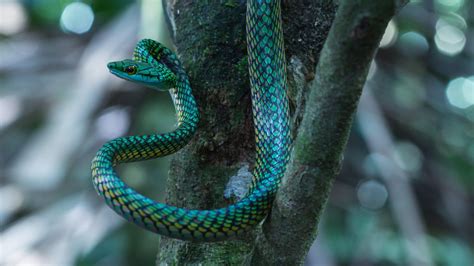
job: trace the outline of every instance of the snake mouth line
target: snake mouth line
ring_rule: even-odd
[[[110,69],[109,67],[109,72],[115,75],[118,75],[120,72],[119,71],[115,69]]]

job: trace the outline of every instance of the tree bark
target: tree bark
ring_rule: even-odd
[[[297,264],[303,261],[311,243],[316,235],[316,226],[327,199],[332,180],[339,170],[341,158],[347,139],[356,105],[371,61],[385,27],[395,11],[395,0],[375,1],[349,0],[341,2],[338,17],[320,60],[320,54],[336,12],[336,4],[329,0],[310,1],[306,0],[284,1],[283,10],[284,37],[289,81],[289,95],[293,122],[292,133],[296,136],[292,160],[284,183],[277,197],[273,211],[264,224],[262,230],[258,229],[243,238],[217,243],[193,243],[162,237],[156,264],[240,264],[244,263],[275,264]],[[167,191],[167,202],[180,207],[206,209],[225,207],[232,199],[223,197],[225,186],[230,177],[252,165],[255,151],[245,39],[245,1],[210,1],[168,0],[167,9],[178,53],[188,73],[201,114],[201,120],[197,134],[187,147],[175,155],[171,165]],[[319,60],[315,76],[316,64]]]
[[[262,233],[258,235],[252,259],[252,264],[271,265],[283,265],[302,264],[309,249],[316,237],[318,223],[327,201],[333,180],[340,170],[343,155],[356,109],[369,68],[387,24],[401,3],[393,0],[376,1],[366,0],[347,0],[341,2],[318,63],[315,79],[310,88],[301,124],[294,142],[294,147],[286,174],[273,206],[271,215],[262,226]]]
[[[236,173],[242,162],[251,162],[251,157],[249,151],[253,150],[253,134],[248,129],[252,127],[251,122],[245,39],[245,5],[230,5],[205,1],[178,1],[168,1],[169,14],[178,53],[188,73],[199,108],[201,119],[197,134],[187,147],[175,155],[170,168],[167,192],[167,203],[182,207],[200,209],[212,209],[226,206],[227,204],[222,195],[228,178]],[[193,243],[161,237],[158,262],[164,264],[220,264],[225,263],[236,264],[242,261],[241,255],[251,251],[250,241],[233,240],[222,243]]]

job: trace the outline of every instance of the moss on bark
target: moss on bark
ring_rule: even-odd
[[[175,42],[178,53],[189,75],[195,97],[198,103],[201,115],[198,132],[190,144],[173,158],[170,170],[167,192],[167,203],[181,207],[203,209],[210,209],[223,207],[229,204],[222,196],[228,178],[236,173],[242,161],[251,161],[248,151],[253,150],[253,132],[248,130],[251,126],[251,116],[248,79],[248,75],[242,62],[246,61],[245,24],[245,4],[232,4],[228,1],[183,1],[168,1],[168,7],[172,13],[175,26]],[[162,237],[157,263],[174,264],[220,264],[228,261],[237,264],[243,260],[240,254],[249,253],[251,246],[242,240],[234,240],[221,243],[198,244]]]

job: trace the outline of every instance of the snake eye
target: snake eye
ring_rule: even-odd
[[[124,70],[127,74],[132,75],[136,73],[137,71],[137,67],[134,65],[129,65],[131,66],[127,66]]]

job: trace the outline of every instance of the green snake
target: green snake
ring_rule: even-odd
[[[140,194],[125,184],[114,170],[114,166],[121,163],[156,158],[174,153],[185,146],[191,139],[196,131],[199,119],[198,109],[192,93],[188,77],[176,55],[170,50],[157,42],[147,39],[141,40],[136,46],[133,59],[109,63],[107,68],[116,76],[161,90],[170,90],[176,108],[178,125],[173,132],[162,134],[122,137],[107,142],[97,153],[92,162],[92,178],[96,191],[117,214],[147,230],[169,237],[193,241],[215,241],[227,239],[240,234],[260,223],[268,213],[285,171],[290,149],[289,112],[286,90],[286,72],[280,10],[280,0],[248,0],[247,5],[246,23],[248,56],[253,116],[256,144],[256,159],[254,168],[252,185],[244,198],[224,208],[209,210],[195,210],[176,207],[157,202]]]

